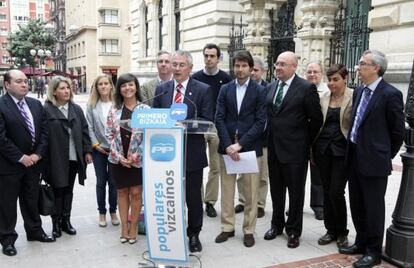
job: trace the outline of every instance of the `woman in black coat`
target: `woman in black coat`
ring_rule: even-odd
[[[70,87],[71,83],[69,79],[57,76],[53,78],[50,83],[47,95],[47,99],[44,105],[48,118],[49,134],[48,165],[46,173],[46,180],[53,188],[55,196],[55,212],[52,216],[53,226],[53,234],[56,238],[61,236],[61,230],[71,235],[75,235],[76,231],[71,224],[70,217],[72,205],[74,184],[77,173],[81,186],[86,178],[86,167],[92,160],[92,148],[88,130],[88,125],[82,110],[80,106],[72,102],[73,94]]]

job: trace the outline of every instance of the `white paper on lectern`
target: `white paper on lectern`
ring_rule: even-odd
[[[240,159],[239,161],[235,161],[231,159],[231,157],[227,155],[223,155],[224,160],[226,168],[227,174],[236,174],[253,173],[257,173],[259,172],[256,155],[255,151],[251,151],[247,152],[239,153]]]

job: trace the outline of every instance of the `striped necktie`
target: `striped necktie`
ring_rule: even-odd
[[[32,144],[36,143],[35,142],[35,133],[34,126],[33,126],[29,116],[25,110],[24,108],[25,102],[21,101],[19,101],[17,106],[22,116],[23,117],[26,124],[31,135],[32,140]]]
[[[181,83],[178,83],[176,87],[176,94],[174,98],[174,103],[182,103],[183,97],[183,95],[181,91],[183,87]]]
[[[357,112],[354,123],[351,133],[351,141],[355,143],[357,138],[358,130],[364,116],[365,112],[370,100],[372,94],[372,90],[365,86],[362,96],[359,107],[359,112],[357,109]]]
[[[282,81],[279,86],[278,89],[277,94],[275,98],[274,103],[275,108],[279,108],[283,100],[283,88],[286,84],[286,83]]]

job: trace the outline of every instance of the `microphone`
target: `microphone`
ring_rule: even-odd
[[[189,101],[193,106],[195,110],[194,115],[194,121],[192,125],[192,128],[198,128],[198,122],[195,121],[198,120],[197,111],[197,106],[194,101],[193,101],[184,94],[180,90],[176,88],[175,91],[181,93],[183,95],[184,99]]]
[[[162,91],[161,93],[157,94],[154,96],[150,98],[146,98],[148,99],[142,101],[142,103],[143,103],[147,102],[156,98],[164,95],[167,94],[167,91]]]

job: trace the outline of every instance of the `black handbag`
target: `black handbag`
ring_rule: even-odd
[[[54,214],[55,208],[55,198],[54,193],[52,188],[49,184],[45,183],[42,183],[42,180],[40,180],[39,185],[39,191],[38,206],[39,214],[45,216],[51,215]]]

